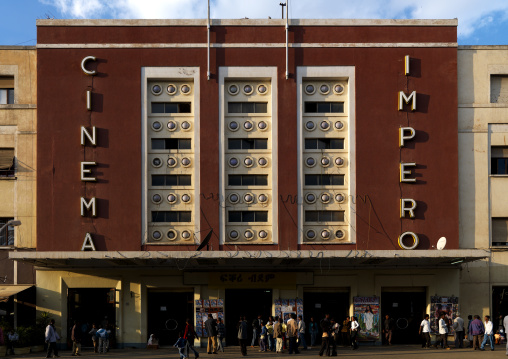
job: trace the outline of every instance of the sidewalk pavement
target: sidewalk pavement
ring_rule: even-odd
[[[354,351],[343,347],[338,348],[338,357],[343,358],[372,358],[376,357],[390,359],[420,359],[432,357],[432,359],[444,358],[449,359],[465,359],[469,358],[474,359],[486,359],[506,357],[506,349],[505,345],[496,345],[493,352],[488,346],[484,352],[468,348],[447,350],[441,349],[432,349],[424,350],[418,345],[395,345],[390,347],[382,346],[362,346],[357,350]],[[166,358],[175,359],[180,357],[176,348],[164,348],[156,350],[136,349],[114,349],[106,354],[96,354],[89,350],[82,351],[82,357],[90,357],[116,359],[134,358],[151,359]],[[210,355],[206,353],[206,348],[197,348],[200,353],[200,358],[222,359],[225,358],[242,358],[239,346],[234,346],[225,348],[225,353],[220,352],[216,355]],[[258,348],[249,348],[247,358],[262,358],[267,359],[274,358],[289,357],[286,350],[283,354],[278,354],[271,352],[259,352]],[[314,348],[307,350],[300,350],[300,354],[294,357],[302,359],[318,358],[319,348]],[[24,355],[19,355],[11,356],[11,358],[44,358],[46,354],[41,352]],[[72,358],[70,351],[64,351],[59,353],[61,358]],[[194,358],[192,354],[190,358]]]

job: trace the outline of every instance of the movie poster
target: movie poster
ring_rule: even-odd
[[[217,320],[219,318],[224,320],[224,303],[223,299],[215,299],[211,300],[195,300],[196,320],[195,330],[199,338],[207,335],[204,324],[208,318],[208,314],[212,314],[213,318]]]
[[[380,303],[378,297],[354,297],[354,315],[357,319],[359,326],[358,341],[376,341],[379,337]]]
[[[448,325],[448,335],[453,334],[453,320],[457,317],[458,307],[458,297],[451,297],[431,296],[431,312],[430,316],[431,328],[432,333],[439,333],[439,326],[438,322],[441,314],[445,314],[445,318],[444,318]]]
[[[283,317],[284,323],[289,319],[291,314],[294,314],[298,316],[303,316],[303,299],[275,299],[275,316]]]

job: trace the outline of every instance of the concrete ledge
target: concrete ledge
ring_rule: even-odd
[[[458,26],[458,19],[357,19],[289,19],[289,26]],[[206,19],[104,19],[56,20],[40,19],[35,21],[37,26],[118,26],[124,27],[137,26],[201,26],[206,27],[207,23]],[[211,19],[211,26],[285,26],[285,20],[279,19]]]
[[[58,268],[137,267],[180,267],[185,262],[185,269],[226,268],[265,268],[270,265],[282,269],[299,269],[320,267],[325,263],[329,268],[360,267],[365,268],[372,267],[443,267],[448,268],[459,267],[463,263],[484,259],[490,256],[490,249],[455,249],[453,250],[328,250],[276,251],[186,251],[99,251],[39,252],[35,251],[27,252],[9,252],[9,259],[25,262],[39,267]]]

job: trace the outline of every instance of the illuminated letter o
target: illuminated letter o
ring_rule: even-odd
[[[417,235],[415,233],[411,232],[404,232],[404,233],[400,235],[398,239],[398,243],[401,249],[412,250],[416,249],[418,247],[419,243],[419,239]],[[406,237],[407,236],[411,236],[413,240],[414,243],[410,246],[406,246],[403,242],[404,237]]]
[[[92,71],[87,70],[85,66],[88,61],[96,61],[96,57],[94,56],[87,56],[82,60],[81,65],[82,71],[87,75],[93,76],[94,75],[98,72],[94,71],[96,70]]]

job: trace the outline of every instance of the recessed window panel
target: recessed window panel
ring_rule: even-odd
[[[266,186],[268,183],[268,176],[266,175],[229,175],[228,178],[228,182],[229,186]]]
[[[251,222],[268,222],[268,211],[228,211],[228,221],[232,223]]]
[[[307,150],[318,149],[344,149],[344,139],[319,138],[307,138],[309,139],[305,139],[305,149]]]
[[[151,142],[152,146],[152,150],[174,150],[191,149],[191,139],[152,139]]]
[[[305,185],[308,186],[327,186],[331,185],[342,186],[344,185],[344,175],[334,175],[322,174],[312,175],[308,174],[310,175],[305,175]]]
[[[508,175],[508,146],[491,146],[491,174],[496,175]]]
[[[305,221],[308,222],[344,222],[344,211],[305,211]]]
[[[267,139],[249,139],[246,138],[242,139],[228,139],[228,149],[267,149]]]
[[[311,102],[309,101],[304,104],[305,113],[344,113],[344,102]]]
[[[191,175],[152,175],[152,186],[190,186],[191,184]]]
[[[265,102],[228,102],[228,113],[267,113],[267,103]]]
[[[176,113],[191,113],[191,102],[152,102],[151,105],[152,113],[169,113],[167,114]]]
[[[191,212],[189,211],[152,211],[152,222],[191,222]]]

